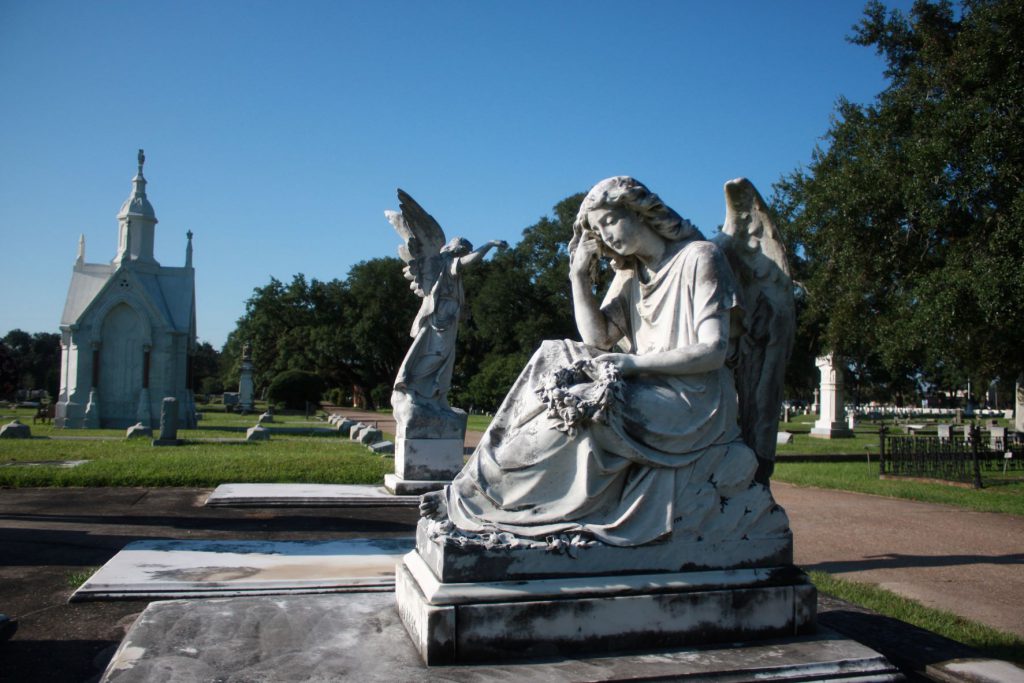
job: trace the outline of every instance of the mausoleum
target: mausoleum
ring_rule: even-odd
[[[110,263],[86,263],[84,236],[79,239],[78,252],[61,321],[61,387],[55,415],[56,426],[72,428],[125,427],[139,423],[149,426],[159,418],[163,398],[176,397],[181,426],[195,426],[195,411],[191,384],[192,358],[196,345],[195,274],[192,262],[192,232],[188,231],[184,267],[162,267],[154,257],[156,214],[146,194],[147,182],[143,174],[144,154],[139,149],[137,174],[132,181],[132,191],[118,213],[118,249]]]

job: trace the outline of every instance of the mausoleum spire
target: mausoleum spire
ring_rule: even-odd
[[[136,175],[132,180],[132,190],[128,199],[124,202],[118,215],[120,224],[118,256],[114,261],[119,262],[125,260],[156,264],[153,254],[155,226],[158,222],[153,208],[146,195],[146,180],[143,173],[145,155],[143,150],[139,148],[137,158],[138,166]],[[126,232],[130,226],[133,233],[130,240],[131,250],[124,249],[127,243]]]
[[[186,254],[185,265],[186,268],[192,268],[193,252],[193,247],[192,242],[193,234],[191,230],[188,230],[186,234],[187,238]]]
[[[81,265],[84,263],[85,253],[85,242],[84,233],[80,235],[78,245],[78,249],[76,259],[76,265]]]

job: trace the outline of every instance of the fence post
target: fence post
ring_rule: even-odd
[[[979,455],[980,441],[980,429],[976,424],[971,426],[970,431],[971,448],[973,463],[973,486],[978,489],[982,488],[982,483],[980,471]]]
[[[885,446],[887,430],[884,421],[879,428],[879,437],[880,441],[879,450],[879,476],[881,477],[885,472],[885,462],[886,448]]]

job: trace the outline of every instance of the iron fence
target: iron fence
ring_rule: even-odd
[[[887,477],[906,477],[935,479],[973,484],[977,488],[982,487],[984,479],[1013,474],[1024,478],[1024,434],[1014,433],[999,437],[983,437],[980,429],[975,426],[966,435],[950,437],[888,435],[887,428],[880,429],[880,475]]]

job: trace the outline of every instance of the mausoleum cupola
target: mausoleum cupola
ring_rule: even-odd
[[[138,153],[138,171],[132,182],[132,192],[123,204],[118,215],[119,225],[119,239],[117,255],[114,260],[115,266],[128,261],[159,265],[154,258],[154,248],[155,226],[158,222],[153,208],[146,195],[146,180],[143,174],[145,159],[144,151],[140,149]]]

